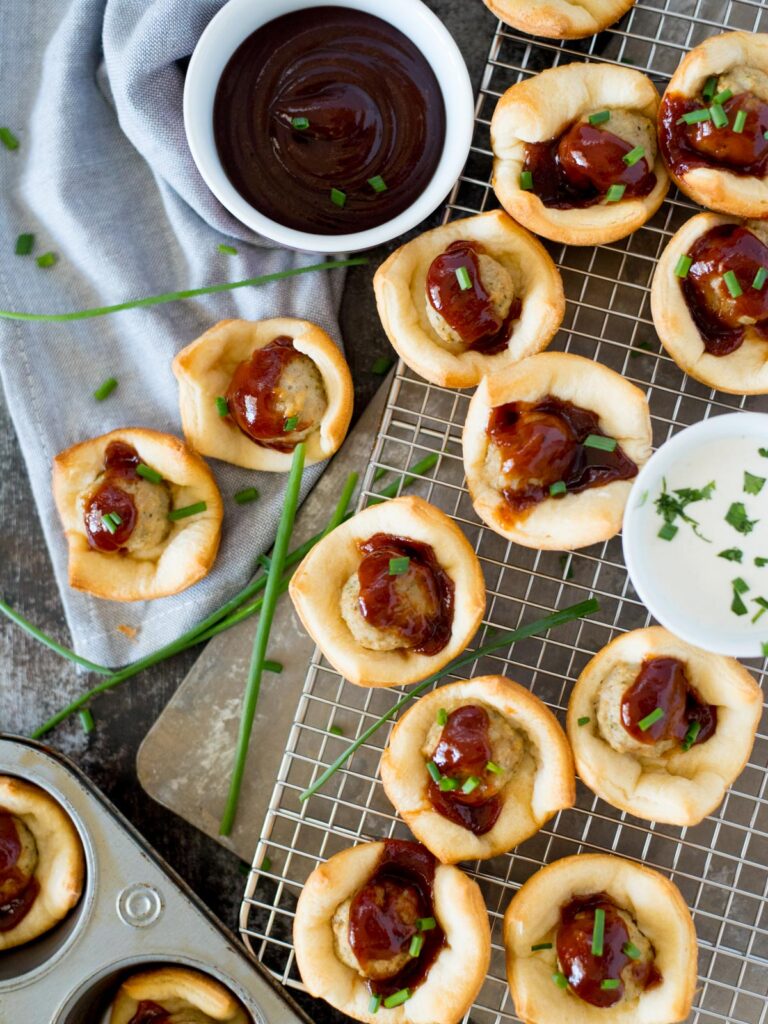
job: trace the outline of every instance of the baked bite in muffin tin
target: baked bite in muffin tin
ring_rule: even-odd
[[[642,865],[608,854],[582,854],[555,861],[529,878],[512,899],[504,919],[507,972],[516,1012],[526,1024],[549,1024],[559,1020],[574,1024],[672,1024],[685,1019],[690,1010],[697,977],[696,935],[689,910],[676,886],[664,876]]]
[[[499,200],[508,213],[533,232],[553,240],[575,245],[597,245],[625,237],[650,219],[662,203],[668,188],[668,176],[657,146],[656,125],[659,98],[652,81],[638,71],[612,65],[576,62],[548,69],[509,88],[499,100],[492,118],[491,139],[494,156],[493,186]]]
[[[418,497],[400,497],[366,508],[324,538],[307,555],[291,578],[290,595],[304,626],[333,666],[351,682],[365,686],[395,686],[417,681],[438,670],[464,650],[477,629],[485,609],[485,586],[478,558],[458,525],[435,507]]]
[[[762,710],[762,690],[738,660],[698,649],[656,626],[623,633],[591,659],[575,684],[569,702],[567,727],[578,773],[588,787],[607,802],[638,817],[677,825],[695,825],[715,809],[750,757]]]
[[[768,34],[738,31],[710,37],[685,56],[672,77],[662,99],[659,115],[659,138],[661,152],[671,176],[680,189],[693,200],[713,210],[748,218],[762,218],[768,215]]]
[[[684,371],[709,387],[735,394],[768,394],[768,224],[761,220],[745,220],[712,213],[700,213],[688,220],[669,241],[656,267],[651,290],[651,307],[655,327],[667,352]]]
[[[118,990],[110,1012],[109,1024],[170,1024],[177,1021],[192,1024],[251,1024],[251,1020],[239,1002],[222,984],[210,976],[188,968],[168,965],[163,967],[134,974],[125,979]]]
[[[218,551],[224,507],[214,477],[205,462],[177,437],[141,428],[123,428],[78,444],[55,456],[53,468],[53,493],[69,547],[69,582],[72,587],[113,601],[137,601],[167,596],[188,588],[208,574]]]
[[[480,379],[545,348],[560,325],[564,311],[564,296],[560,274],[542,244],[503,212],[496,210],[466,219],[455,220],[416,237],[396,250],[376,271],[374,286],[379,314],[388,337],[403,360],[424,379],[443,386],[460,388],[475,386]]]
[[[347,433],[353,406],[353,384],[344,356],[324,330],[309,321],[280,317],[260,321],[228,320],[216,324],[177,355],[172,366],[179,383],[179,403],[184,434],[190,444],[202,454],[249,469],[278,472],[289,470],[294,447],[301,441],[306,443],[306,465],[328,458],[340,447]]]
[[[444,863],[489,858],[509,850],[533,834],[559,810],[572,805],[576,794],[572,756],[564,734],[552,712],[528,690],[503,676],[484,676],[446,685],[422,696],[398,721],[382,756],[380,772],[385,792],[416,837]]]
[[[42,789],[13,776],[0,775],[0,951],[20,946],[42,936],[60,922],[78,902],[82,894],[85,870],[85,859],[81,841],[71,820],[55,799]]]
[[[297,964],[307,990],[353,1018],[371,1024],[456,1024],[472,1005],[484,981],[490,962],[490,931],[487,913],[479,886],[456,867],[439,864],[425,847],[410,841],[391,839],[354,846],[335,855],[313,871],[302,888],[296,910],[293,934]]]
[[[651,425],[647,402],[642,392],[608,367],[579,356],[562,353],[542,353],[483,381],[470,402],[462,439],[467,486],[477,514],[493,531],[524,546],[542,549],[573,549],[611,538],[620,530],[631,482],[651,453]]]

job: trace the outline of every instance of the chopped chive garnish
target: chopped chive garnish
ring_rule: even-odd
[[[331,202],[339,208],[343,208],[346,204],[347,196],[345,192],[335,187],[331,189],[330,194]]]
[[[563,578],[567,581],[573,579],[574,575],[572,564],[572,554],[564,554],[559,556],[560,565],[564,572]]]
[[[761,646],[762,653],[764,657],[768,657],[768,642],[763,642],[762,641]],[[766,133],[767,138],[768,137],[768,133]]]
[[[298,425],[299,419],[298,415],[294,415],[285,419],[283,426],[284,433],[288,433],[294,431]]]
[[[749,590],[749,586],[741,577],[737,577],[732,580],[732,584],[733,588],[737,593],[742,594]]]
[[[595,911],[593,933],[592,938],[591,951],[594,956],[603,956],[605,922],[605,910],[598,907]]]
[[[524,171],[520,173],[519,183],[521,190],[529,191],[533,189],[533,176],[531,171]]]
[[[408,571],[410,563],[410,558],[407,556],[400,556],[402,557],[391,558],[389,561],[389,575],[394,576],[405,574]]]
[[[266,853],[260,865],[260,870],[268,872],[272,870],[272,860]]]
[[[630,353],[630,358],[635,359],[640,358],[644,353],[653,351],[653,347],[648,341],[640,341]]]
[[[721,128],[728,125],[728,117],[722,106],[715,101],[709,109],[712,121],[716,128]]]
[[[664,711],[661,707],[657,707],[650,713],[637,723],[637,727],[644,732],[650,728],[664,716]]]
[[[459,784],[457,780],[449,777],[443,777],[439,783],[439,787],[440,791],[445,792],[453,791],[459,788]]]
[[[555,497],[566,493],[567,488],[564,481],[560,480],[550,485],[549,490],[550,496]]]
[[[734,95],[730,89],[726,89],[714,95],[712,103],[716,105],[721,105],[729,99]]]
[[[616,439],[600,435],[589,434],[583,442],[583,447],[610,452],[614,452],[618,445],[618,441]]]
[[[701,729],[701,723],[698,721],[692,721],[687,730],[681,746],[683,750],[687,752],[694,744],[698,736]]]
[[[382,1004],[387,1008],[393,1008],[401,1005],[411,998],[411,993],[409,988],[405,988],[385,998]]]
[[[118,380],[112,377],[104,381],[93,393],[93,397],[98,401],[103,401],[118,387]]]
[[[328,732],[332,735],[340,737],[344,735],[343,729],[340,726],[334,725],[329,728]]]
[[[743,486],[744,492],[752,495],[756,495],[760,493],[766,481],[766,478],[758,476],[747,471],[744,471],[744,482]]]
[[[217,246],[219,253],[229,255],[238,255],[238,250],[233,246],[225,243],[221,243]]]
[[[101,519],[102,524],[107,530],[110,534],[114,535],[117,530],[117,524],[113,520],[110,514],[104,514]]]
[[[308,129],[310,124],[309,119],[305,117],[293,117],[291,120],[291,127],[298,131],[303,131]]]
[[[618,202],[623,196],[626,189],[626,184],[612,184],[607,191],[605,198],[606,203]]]
[[[486,771],[492,774],[498,775],[503,773],[503,768],[493,761],[488,761],[486,765]]]
[[[715,93],[717,82],[716,76],[710,76],[707,80],[703,88],[702,93],[703,98],[708,101],[711,101]]]
[[[481,780],[476,776],[470,776],[461,787],[461,792],[467,795],[473,792],[480,784]]]
[[[633,960],[640,959],[641,955],[641,951],[631,942],[627,941],[622,948],[622,950],[626,956]]]
[[[643,146],[637,146],[622,157],[623,162],[629,167],[633,166],[638,162],[645,157],[645,151]]]
[[[255,487],[248,487],[234,494],[234,501],[238,504],[246,504],[258,500],[260,493]]]
[[[441,781],[442,775],[438,767],[435,762],[430,760],[426,764],[427,770],[432,780],[437,784]]]
[[[87,708],[84,708],[79,711],[79,717],[82,728],[85,734],[91,733],[95,727],[94,719],[91,711]]]
[[[756,567],[765,567],[768,563],[768,557],[761,557],[759,556],[754,558],[754,563]]]
[[[376,193],[381,193],[387,190],[388,187],[382,176],[377,175],[367,180],[367,182]]]
[[[264,660],[264,670],[274,674],[281,674],[284,667],[282,663],[277,661],[269,660]]]
[[[742,502],[735,502],[731,504],[725,517],[725,521],[740,533],[746,535],[752,531],[758,520],[750,520],[747,516],[745,507]]]
[[[223,396],[217,396],[215,400],[216,409],[219,416],[223,418],[229,415],[229,407],[227,398]]]
[[[462,291],[470,289],[472,286],[472,279],[466,266],[462,266],[456,269],[455,273],[459,286]]]
[[[674,270],[674,275],[682,279],[686,278],[692,265],[692,258],[688,255],[682,254],[679,258]]]
[[[768,600],[762,597],[754,598],[752,603],[756,603],[759,607],[759,611],[752,617],[752,623],[756,623],[768,610]]]
[[[422,932],[433,930],[436,928],[437,924],[435,917],[426,917],[417,919],[416,924],[417,928]]]
[[[562,972],[557,972],[552,975],[552,980],[558,987],[562,989],[566,989],[568,984],[567,980],[565,976]]]
[[[21,256],[28,255],[32,252],[35,237],[34,234],[28,233],[23,233],[18,236],[16,241],[14,250],[15,254]]]
[[[620,979],[606,979],[601,982],[601,990],[613,990],[618,989],[620,983]]]
[[[742,294],[742,290],[734,271],[730,270],[723,273],[723,280],[730,294],[734,298],[739,298]]]
[[[683,123],[690,125],[707,121],[711,119],[711,114],[709,109],[704,108],[700,108],[684,114],[675,122],[679,125]]]
[[[369,1013],[373,1014],[377,1013],[380,1007],[382,998],[380,994],[372,995],[370,999],[368,1009]]]
[[[169,512],[169,520],[174,521],[181,520],[203,512],[207,510],[207,502],[201,501]]]
[[[57,261],[57,257],[54,253],[49,251],[49,252],[42,254],[36,258],[36,263],[39,268],[48,268],[54,265]]]
[[[162,482],[163,478],[161,474],[149,466],[142,462],[136,466],[136,474],[150,482],[158,484]]]
[[[552,949],[554,945],[550,942],[546,942],[537,944],[531,946],[531,951],[534,952],[544,950]]]
[[[742,133],[746,123],[747,115],[744,110],[739,110],[736,115],[732,129],[734,133]]]
[[[113,511],[108,514],[114,523],[118,526],[122,524],[123,520],[119,513]]]
[[[743,551],[738,548],[729,548],[718,553],[718,557],[719,557],[732,562],[741,563],[743,558]]]
[[[588,120],[591,125],[597,125],[605,123],[610,119],[611,115],[609,110],[603,110],[589,115]]]
[[[422,950],[424,943],[424,934],[415,934],[412,938],[409,948],[409,953],[410,957],[415,958],[419,956]]]
[[[9,150],[14,150],[19,148],[19,140],[8,127],[0,127],[0,142]]]
[[[752,283],[752,288],[758,290],[762,289],[768,276],[768,269],[762,266],[758,268]]]
[[[371,372],[377,375],[383,375],[387,373],[393,364],[394,360],[389,357],[381,357],[376,360],[371,368]]]
[[[742,616],[747,614],[748,610],[738,590],[734,588],[733,593],[733,597],[731,605],[731,611],[738,616]]]
[[[588,716],[583,716],[578,718],[577,723],[579,727],[582,727],[590,722],[591,718]]]
[[[761,457],[768,458],[768,448],[764,448],[760,447],[762,448],[758,448],[758,453]]]
[[[662,525],[657,535],[661,539],[667,541],[671,541],[677,533],[679,528],[671,523],[667,522]]]
[[[440,708],[437,713],[436,718],[437,724],[443,727],[447,724],[448,718],[448,714],[446,708]]]

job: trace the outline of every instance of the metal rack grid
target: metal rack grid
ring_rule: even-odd
[[[485,896],[492,927],[492,959],[487,981],[465,1021],[488,1024],[517,1020],[505,979],[502,918],[512,894],[539,867],[567,854],[604,850],[640,860],[673,878],[693,911],[699,940],[700,980],[690,1021],[767,1024],[768,1012],[768,716],[765,712],[751,760],[717,812],[692,829],[646,824],[603,803],[579,782],[575,807],[562,813],[512,853],[470,866]],[[601,601],[601,613],[517,645],[505,656],[485,657],[466,674],[503,673],[530,687],[563,720],[570,687],[590,657],[620,631],[647,625],[651,619],[628,583],[618,538],[568,556],[515,547],[479,524],[464,486],[460,438],[470,394],[428,385],[400,363],[364,482],[362,506],[382,473],[402,470],[432,451],[440,456],[433,473],[412,488],[458,521],[479,554],[487,582],[489,606],[480,642],[491,627],[510,628],[595,593]],[[309,670],[243,902],[240,924],[245,942],[287,987],[302,988],[291,944],[292,915],[302,884],[317,864],[356,841],[409,834],[392,809],[375,774],[389,728],[383,728],[305,805],[298,795],[360,733],[405,693],[401,690],[366,690],[347,684],[317,653]],[[684,198],[674,193],[647,227],[617,243],[597,248],[549,247],[562,272],[568,302],[565,320],[553,347],[598,359],[648,391],[656,446],[684,426],[720,412],[744,408],[768,410],[767,399],[744,399],[713,392],[684,375],[660,349],[650,316],[649,286],[655,262],[670,236],[696,209]],[[491,185],[490,119],[497,99],[512,83],[551,66],[579,59],[619,62],[646,72],[662,90],[686,50],[723,29],[768,30],[768,9],[757,0],[641,0],[616,27],[588,40],[562,43],[521,37],[498,23],[476,107],[476,134],[467,166],[450,199],[446,220],[496,207]],[[749,665],[761,681],[768,673],[765,665]],[[343,738],[328,732],[333,725],[343,729]]]

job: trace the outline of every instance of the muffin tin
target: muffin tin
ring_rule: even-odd
[[[213,976],[233,992],[250,1014],[253,1024],[306,1024],[308,1019],[282,995],[263,969],[247,957],[233,936],[220,925],[193,894],[79,770],[63,756],[27,739],[0,736],[0,774],[13,775],[40,787],[58,801],[76,826],[85,851],[86,877],[82,899],[65,920],[36,941],[0,954],[0,1020],[40,1024],[108,1024],[110,1002],[123,978],[137,970],[170,963],[192,967]]]

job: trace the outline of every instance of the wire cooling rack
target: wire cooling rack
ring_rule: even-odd
[[[642,861],[673,878],[693,912],[699,940],[699,982],[691,1021],[766,1024],[768,1013],[768,717],[765,713],[752,758],[716,813],[694,828],[648,825],[603,803],[579,782],[576,804],[511,853],[468,866],[483,890],[492,925],[492,960],[486,983],[465,1020],[483,1024],[517,1021],[505,978],[502,917],[517,888],[541,866],[563,856],[586,851],[608,851]],[[533,638],[515,646],[507,656],[486,657],[466,674],[502,673],[528,686],[563,719],[571,686],[590,657],[621,631],[648,625],[651,619],[628,583],[618,538],[568,556],[515,547],[479,524],[464,486],[460,437],[470,395],[429,385],[400,364],[364,481],[363,506],[378,477],[404,469],[433,451],[440,458],[431,475],[412,488],[456,519],[476,549],[485,573],[490,607],[484,627],[514,627],[595,593],[601,601],[599,616],[558,628],[547,639]],[[290,940],[294,909],[304,880],[320,862],[357,841],[409,834],[384,795],[376,770],[389,730],[383,727],[314,798],[302,806],[298,796],[345,747],[406,691],[362,689],[348,684],[317,654],[310,666],[243,903],[240,921],[245,942],[287,987],[302,988]],[[713,392],[683,374],[661,350],[650,317],[649,286],[656,261],[670,236],[696,209],[675,193],[646,227],[612,246],[576,248],[549,246],[563,277],[568,302],[564,324],[552,347],[592,357],[620,372],[648,392],[656,446],[681,428],[711,415],[743,408],[768,410],[767,399],[743,399]],[[648,73],[661,91],[684,54],[707,37],[729,28],[768,32],[768,9],[758,0],[641,0],[616,27],[588,40],[564,43],[520,37],[500,23],[494,35],[478,99],[476,132],[470,158],[449,202],[446,220],[496,207],[491,187],[490,119],[497,99],[510,85],[547,67],[584,59],[621,63]],[[767,666],[749,665],[762,680]]]

